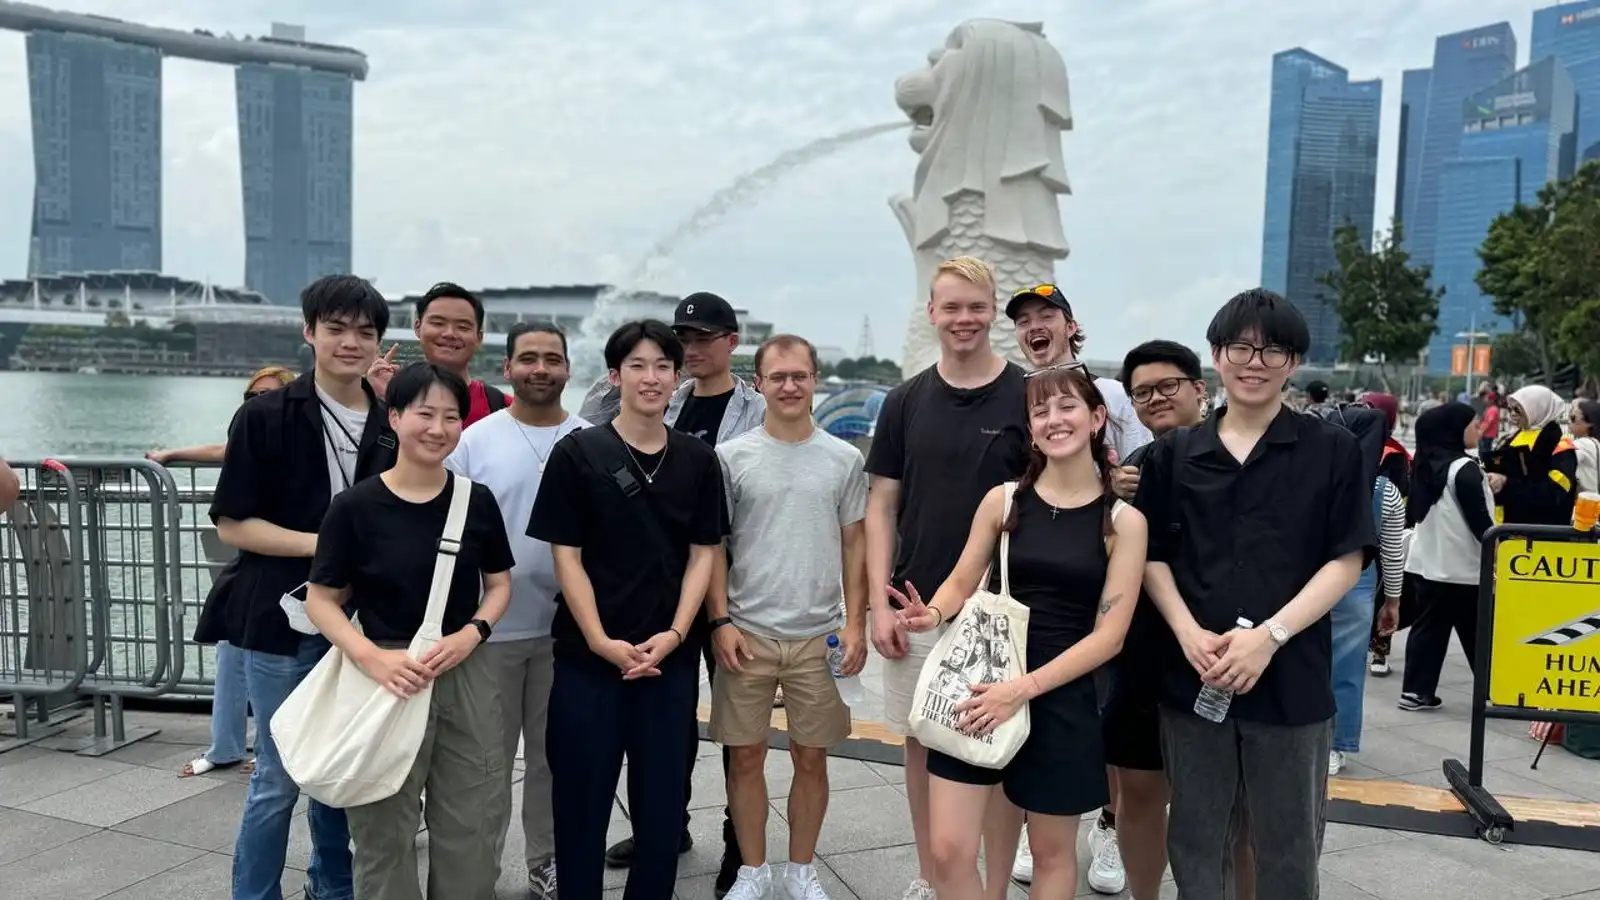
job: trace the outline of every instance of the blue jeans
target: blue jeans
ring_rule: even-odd
[[[245,674],[245,652],[224,641],[217,644],[213,704],[211,719],[211,745],[203,758],[216,765],[223,765],[243,761],[246,749],[248,699]]]
[[[300,791],[283,769],[267,723],[297,685],[329,649],[329,643],[320,636],[303,637],[297,657],[243,650],[246,691],[257,718],[256,765],[250,783],[233,860],[233,900],[282,900],[281,882],[292,816]],[[312,843],[306,895],[309,900],[349,900],[353,897],[352,864],[349,833],[344,811],[312,801],[307,814]]]
[[[1373,564],[1364,569],[1357,583],[1331,611],[1332,643],[1331,682],[1337,710],[1334,722],[1332,749],[1349,753],[1359,752],[1362,727],[1364,693],[1367,675],[1367,652],[1369,647],[1377,582],[1377,566]]]

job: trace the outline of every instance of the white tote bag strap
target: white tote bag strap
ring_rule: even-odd
[[[460,549],[471,493],[472,484],[464,475],[452,474],[451,498],[449,509],[440,542],[428,601],[423,622],[424,631],[437,632],[442,628],[442,620],[447,603],[458,553]]]
[[[1011,596],[1009,585],[1009,564],[1010,530],[1002,530],[1000,541],[999,557],[1001,584],[1001,595],[1007,597]],[[1018,482],[1011,481],[1004,484],[1005,491],[1001,522],[1003,527],[1011,515],[1016,491],[1018,487]]]

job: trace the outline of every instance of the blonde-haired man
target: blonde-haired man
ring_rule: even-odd
[[[916,678],[933,645],[933,634],[910,635],[899,621],[885,589],[891,583],[903,590],[908,582],[927,596],[946,579],[961,554],[977,506],[991,487],[1019,476],[1027,462],[1028,446],[1024,371],[993,352],[988,335],[998,313],[994,273],[981,259],[962,257],[942,262],[932,279],[927,311],[940,345],[940,360],[892,390],[885,399],[865,468],[872,479],[866,521],[871,641],[884,658],[884,697],[886,726],[905,734]],[[904,900],[932,900],[933,860],[929,843],[927,750],[908,735],[905,742],[906,786],[918,851],[919,874],[904,894]],[[1004,897],[1018,833],[1015,827],[985,830],[1011,834],[1011,848],[986,847],[991,897]],[[995,816],[1003,813],[1009,803],[990,804]]]

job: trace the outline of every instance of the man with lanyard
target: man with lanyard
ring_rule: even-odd
[[[553,324],[518,322],[507,333],[503,374],[515,392],[511,406],[487,416],[478,427],[465,431],[446,465],[491,489],[501,509],[515,559],[510,603],[482,650],[493,662],[500,687],[505,758],[514,758],[520,741],[523,749],[522,818],[525,863],[531,900],[557,900],[557,879],[551,802],[552,780],[546,752],[546,727],[554,669],[551,629],[559,587],[549,544],[527,536],[520,524],[529,521],[548,461],[558,441],[588,424],[563,410],[560,399],[570,376],[566,335]],[[507,766],[503,790],[511,791],[512,770]],[[504,842],[509,819],[498,832],[499,842]]]
[[[470,376],[471,363],[484,341],[485,310],[481,301],[467,289],[450,282],[440,282],[431,287],[415,304],[414,331],[419,340],[424,358],[429,362],[453,370],[469,383],[470,407],[462,426],[468,427],[509,404],[505,393]],[[388,352],[374,362],[367,377],[381,397],[389,380],[399,368],[393,359],[399,344],[394,344]]]
[[[684,369],[690,377],[677,387],[664,413],[667,426],[698,438],[713,447],[761,425],[767,405],[763,396],[731,372],[731,356],[739,341],[739,323],[732,307],[724,298],[706,291],[686,295],[674,311],[673,330],[684,346]],[[612,420],[620,404],[620,389],[607,379],[603,390],[598,382],[586,398],[579,417],[597,425]],[[725,806],[723,828],[724,854],[714,888],[718,897],[730,889],[738,873],[741,858],[731,817]],[[687,808],[692,787],[693,769],[698,747],[698,725],[696,721],[685,779],[685,812],[679,852],[688,852],[692,845]],[[705,615],[697,615],[689,643],[701,649],[709,678],[714,676],[716,666]],[[631,836],[607,849],[607,865],[621,869],[631,864],[634,842]],[[720,553],[711,588],[720,595],[726,591],[727,560]],[[728,774],[729,754],[725,747],[722,754],[724,775]]]
[[[1014,323],[1018,345],[1035,370],[1066,365],[1084,365],[1077,360],[1086,338],[1059,286],[1044,284],[1015,292],[1004,310]],[[1126,880],[1115,832],[1115,809],[1119,792],[1115,769],[1109,771],[1110,804],[1101,812],[1088,840],[1093,860],[1088,870],[1089,885],[1099,892],[1120,893]],[[1125,459],[1153,439],[1146,427],[1142,424],[1122,384],[1113,378],[1095,377],[1096,386],[1105,401],[1112,425],[1107,431],[1113,461]],[[1031,883],[1033,875],[1032,854],[1024,833],[1012,875],[1020,882]],[[1096,673],[1097,684],[1103,684],[1103,673]]]
[[[325,638],[295,630],[287,613],[301,603],[323,516],[334,494],[392,467],[398,449],[381,401],[364,379],[390,316],[386,301],[368,282],[351,275],[323,277],[301,292],[305,337],[314,352],[314,370],[285,387],[248,400],[234,418],[210,513],[222,542],[241,551],[230,571],[226,595],[216,600],[219,637],[243,651],[247,697],[258,722],[265,724],[330,646]],[[260,728],[256,738],[256,761],[234,850],[232,900],[279,900],[290,826],[300,791],[281,765],[269,728]],[[343,811],[311,801],[308,814],[313,843],[305,895],[319,900],[349,900],[353,892],[349,832]]]

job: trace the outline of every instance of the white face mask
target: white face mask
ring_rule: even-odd
[[[320,633],[305,611],[305,601],[296,595],[301,594],[308,589],[309,581],[287,592],[280,597],[279,603],[285,614],[292,629],[302,634],[315,635]]]

